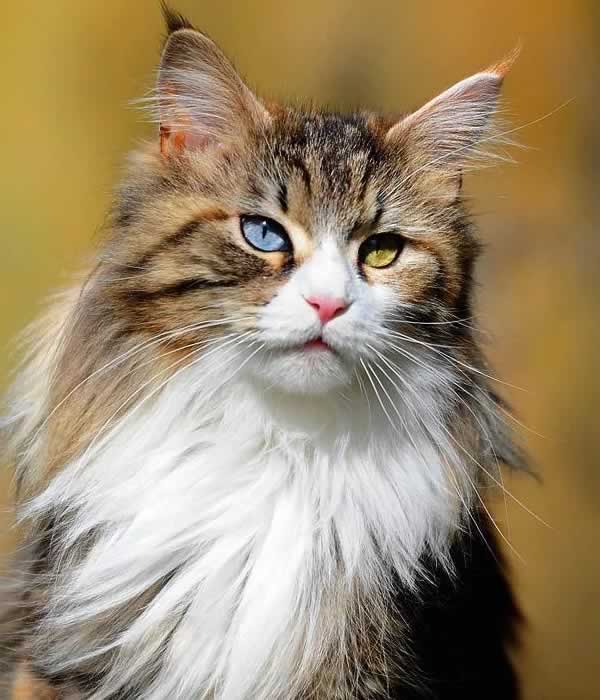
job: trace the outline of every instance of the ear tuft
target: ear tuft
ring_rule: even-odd
[[[492,73],[498,76],[502,80],[504,79],[519,57],[522,50],[522,43],[519,41],[513,50],[502,59],[489,67],[483,72],[486,73]]]
[[[163,1],[161,5],[164,19],[167,29],[169,35],[179,30],[186,29],[195,30],[194,26],[181,14],[171,9],[167,3]]]

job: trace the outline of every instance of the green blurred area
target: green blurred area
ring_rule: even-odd
[[[507,476],[507,487],[514,496],[498,502],[497,516],[514,549],[508,550],[520,598],[529,622],[522,665],[527,700],[592,700],[600,698],[600,679],[597,669],[600,647],[600,567],[597,540],[600,522],[600,453],[596,408],[600,394],[600,375],[596,367],[600,303],[600,203],[600,4],[591,0],[472,2],[329,1],[226,3],[179,0],[175,5],[221,44],[258,91],[270,97],[313,100],[348,109],[361,104],[394,112],[416,106],[455,81],[499,59],[522,40],[524,50],[506,83],[507,108],[521,148],[512,151],[517,163],[468,176],[466,184],[488,249],[480,267],[479,311],[488,332],[489,353],[500,376],[523,389],[501,387],[523,422],[545,437],[523,430],[523,439],[543,477],[542,484],[524,476]],[[153,0],[23,1],[2,7],[2,43],[3,120],[0,177],[2,254],[0,258],[0,375],[3,386],[15,361],[10,340],[36,313],[49,291],[67,282],[93,245],[126,152],[151,131],[128,102],[150,88],[163,32],[158,2]],[[10,516],[0,523],[5,551],[11,546]],[[536,512],[549,526],[542,525],[526,509]]]

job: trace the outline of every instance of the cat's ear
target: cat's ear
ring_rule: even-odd
[[[210,145],[222,145],[269,120],[268,112],[258,99],[244,83],[229,60],[212,40],[192,27],[188,22],[176,15],[166,12],[167,25],[170,32],[163,51],[159,71],[155,97],[153,101],[160,128],[161,152],[166,155],[186,149],[206,148]]]
[[[503,79],[517,56],[516,50],[506,60],[468,78],[454,85],[413,113],[403,118],[390,128],[386,137],[389,143],[398,146],[416,183],[422,184],[439,199],[451,201],[456,198],[460,189],[463,168],[485,152],[484,144],[492,142],[496,136],[495,121]]]

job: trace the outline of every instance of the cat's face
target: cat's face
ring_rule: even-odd
[[[218,353],[219,346],[239,349],[239,365],[266,384],[298,392],[319,392],[341,389],[353,381],[358,369],[373,361],[392,372],[397,361],[398,329],[415,340],[447,337],[449,328],[461,334],[460,319],[467,313],[471,271],[476,249],[460,201],[461,171],[468,153],[485,132],[495,107],[502,72],[484,72],[457,85],[412,115],[390,122],[372,114],[344,116],[263,105],[245,86],[216,46],[202,34],[186,29],[172,33],[164,52],[156,102],[161,126],[161,147],[146,154],[123,189],[116,217],[128,231],[126,244],[118,244],[113,259],[132,274],[114,288],[135,312],[132,319],[143,328],[174,335],[183,349],[202,342],[208,351]]]
[[[467,255],[457,254],[461,247],[448,206],[429,202],[425,221],[423,199],[407,187],[394,192],[390,184],[399,184],[406,174],[400,155],[381,140],[381,124],[373,117],[344,118],[333,115],[316,115],[281,112],[251,149],[252,159],[245,167],[259,175],[247,197],[232,222],[232,242],[267,263],[271,279],[250,287],[254,290],[253,322],[261,348],[249,368],[269,383],[298,391],[326,391],[352,382],[359,364],[385,352],[393,338],[386,332],[403,319],[430,316],[433,301],[452,309],[471,261]],[[245,290],[240,289],[240,314],[246,306]]]

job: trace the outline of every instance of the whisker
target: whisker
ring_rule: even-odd
[[[92,449],[97,442],[99,438],[114,419],[132,400],[135,396],[140,394],[145,388],[154,383],[157,378],[174,367],[179,365],[190,357],[200,352],[201,348],[188,353],[183,357],[172,363],[145,382],[139,387],[123,402],[119,406],[112,414],[99,430],[80,460],[81,464],[85,463]],[[161,383],[141,400],[134,408],[131,413],[135,412],[170,381],[171,381],[183,371],[197,362],[206,358],[225,347],[233,343],[242,342],[255,331],[247,331],[241,335],[235,334],[229,334],[236,336],[224,342],[221,342],[214,348],[191,363],[175,371],[166,381]],[[198,343],[202,346],[210,344],[210,340],[205,343]]]
[[[506,543],[511,549],[517,557],[521,558],[519,554],[497,525],[481,496],[477,487],[471,477],[458,460],[456,463],[463,472],[473,488],[474,492],[495,528]],[[426,407],[424,407],[427,412],[432,419],[448,436],[452,438],[457,445],[462,448],[462,446],[453,437],[434,413]],[[413,392],[413,388],[407,380],[398,373],[396,373],[398,377],[411,392]],[[393,379],[387,375],[389,380],[399,393],[401,391]],[[427,430],[428,434],[432,440],[438,444],[438,450],[441,447],[429,430]],[[478,461],[471,457],[482,469],[483,468]],[[385,357],[377,353],[382,358],[385,362]],[[443,449],[439,451],[443,454]]]
[[[233,343],[232,347],[242,344],[248,335],[253,335],[254,331],[250,331],[227,342],[217,342],[224,339],[216,339],[211,342],[203,343],[197,345],[218,344],[207,353],[202,355],[185,366],[179,369],[156,387],[137,404],[132,413],[153,396],[183,371],[221,350],[225,347]],[[84,465],[88,455],[96,442],[121,409],[119,407],[111,416],[96,434],[94,438],[79,461]],[[161,372],[155,374],[153,378],[145,383],[132,394],[128,399],[129,400],[136,394],[152,382],[165,371],[170,369],[191,356],[196,355],[200,352],[202,348],[189,353],[178,361],[170,365]],[[241,364],[228,380],[236,374],[264,345],[264,343]],[[69,493],[70,487],[76,477],[75,472],[65,488],[65,493]],[[61,567],[61,560],[67,555],[66,550],[58,560],[56,566],[58,571]],[[203,376],[208,376],[213,372],[210,370]],[[258,341],[252,341],[250,345],[251,346]],[[125,402],[120,406],[125,406]],[[220,368],[218,364],[216,369]],[[223,381],[220,386],[224,385]]]
[[[354,376],[356,377],[359,388],[359,392],[363,395],[366,400],[369,418],[369,425],[371,429],[372,423],[372,412],[370,400],[368,393],[365,387],[359,372],[357,368],[354,368]]]
[[[405,432],[415,451],[422,463],[424,468],[428,470],[428,464],[421,451],[417,446],[412,434],[408,427],[404,418],[401,414],[392,398],[383,384],[374,371],[374,375],[400,420]],[[398,387],[394,381],[383,367],[376,362],[375,365],[399,392]],[[420,422],[417,414],[412,411],[411,412],[418,422]],[[408,406],[408,402],[405,401],[407,406]]]
[[[388,412],[384,404],[372,378],[369,370],[367,366],[361,358],[360,363],[363,368],[372,387],[379,404],[388,420],[393,430],[399,432],[397,427]]]
[[[511,491],[505,488],[503,483],[494,477],[492,473],[481,464],[448,430],[437,418],[430,413],[431,417],[435,420],[442,431],[455,443],[457,447],[479,467],[504,493],[528,513],[542,524],[550,529],[550,525],[513,495]],[[397,376],[403,382],[405,387],[410,391],[418,398],[412,385],[403,377],[398,372]]]
[[[47,425],[56,412],[80,389],[90,380],[115,366],[117,366],[131,357],[146,349],[162,342],[166,339],[170,340],[181,335],[208,327],[212,327],[251,318],[252,317],[230,317],[230,318],[205,322],[198,322],[178,329],[162,332],[154,336],[150,339],[135,346],[94,371],[81,381],[67,393],[65,397],[51,410],[33,436],[32,443],[38,438],[41,432]]]
[[[411,360],[428,371],[438,375],[443,379],[448,379],[439,375],[439,370],[432,366],[428,365],[404,348],[402,348],[386,339],[385,334],[380,333],[380,336],[387,347],[393,351],[398,353]],[[539,437],[544,438],[540,433],[530,428],[515,417],[512,413],[496,401],[495,408],[499,410],[508,418],[514,421],[518,426]],[[495,379],[497,382],[522,391],[527,391],[511,384]],[[484,396],[488,396],[477,383],[473,383],[473,387]],[[489,406],[483,404],[481,400],[471,394],[472,398],[489,411]],[[460,368],[459,373],[471,382],[472,378]],[[443,353],[436,353],[452,362],[453,358]],[[440,346],[433,346],[432,344],[422,343],[435,352],[435,348]],[[483,376],[493,379],[484,373]],[[476,370],[476,368],[471,369]]]
[[[417,344],[426,347],[432,352],[442,357],[446,360],[452,363],[460,366],[471,372],[478,374],[492,381],[519,391],[527,392],[527,390],[499,379],[491,375],[440,350],[438,346],[432,344],[406,335],[395,331],[387,330],[386,333],[393,336],[410,343]]]
[[[468,317],[452,319],[441,321],[416,321],[408,319],[395,309],[387,313],[389,318],[399,323],[407,325],[428,326],[452,326],[457,325],[464,326],[468,328],[474,328],[470,323],[470,321],[474,320],[473,317]],[[405,309],[407,314],[414,313],[417,311],[421,311],[421,308],[412,304],[398,304],[394,305]],[[441,311],[447,313],[442,306]]]

